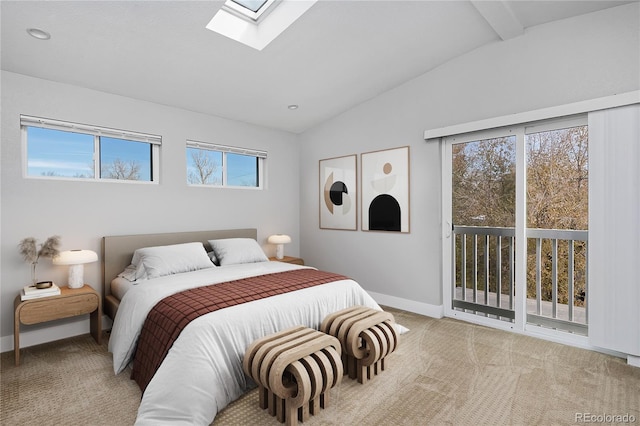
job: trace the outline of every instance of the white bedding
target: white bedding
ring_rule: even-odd
[[[182,332],[171,348],[162,364],[145,390],[138,412],[136,425],[209,425],[218,412],[253,386],[242,370],[242,359],[245,350],[255,339],[295,325],[302,325],[317,329],[325,315],[353,305],[360,305],[380,309],[377,303],[353,280],[343,280],[227,308],[207,314],[191,322]],[[305,267],[279,262],[262,262],[249,264],[233,265],[162,277],[140,283],[132,287],[122,299],[113,326],[108,350],[113,353],[114,371],[119,374],[131,361],[136,342],[147,314],[156,303],[168,295],[190,288],[252,276],[295,269]]]

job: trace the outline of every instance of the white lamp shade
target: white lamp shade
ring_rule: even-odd
[[[94,262],[98,260],[98,256],[94,251],[88,250],[69,250],[62,252],[57,256],[52,259],[52,263],[56,265],[75,265]]]
[[[271,235],[269,238],[268,236],[268,242],[276,245],[276,259],[284,259],[284,249],[283,245],[291,242],[290,236],[282,234]]]
[[[282,234],[275,234],[277,235],[272,235],[268,238],[268,242],[272,244],[286,244],[291,242],[291,240],[290,236]]]
[[[71,250],[67,251],[64,251],[52,259],[52,263],[58,265],[70,265],[68,273],[68,284],[69,288],[80,288],[84,286],[84,281],[83,276],[84,268],[83,264],[94,262],[98,260],[97,254],[93,251],[89,250]]]

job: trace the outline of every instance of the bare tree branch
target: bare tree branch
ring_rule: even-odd
[[[188,172],[188,183],[193,184],[218,184],[219,182],[216,173],[218,169],[218,162],[204,150],[198,149],[194,149],[190,150],[191,158],[196,170]]]
[[[126,162],[117,157],[112,163],[103,165],[102,174],[104,178],[127,180],[140,180],[140,174],[141,164],[133,160]]]

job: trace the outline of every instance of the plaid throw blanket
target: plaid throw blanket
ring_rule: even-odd
[[[187,290],[167,297],[157,303],[147,316],[138,341],[131,378],[135,380],[143,392],[167,354],[173,343],[189,322],[205,314],[224,308],[293,291],[348,278],[342,275],[311,269],[300,269],[246,278]]]

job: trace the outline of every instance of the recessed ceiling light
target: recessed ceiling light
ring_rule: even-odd
[[[296,104],[291,104],[290,106],[289,104],[287,108],[291,110],[294,110],[298,109],[299,106]]]
[[[37,39],[43,40],[47,40],[51,38],[51,34],[43,30],[36,28],[29,28],[26,30],[28,34]]]

